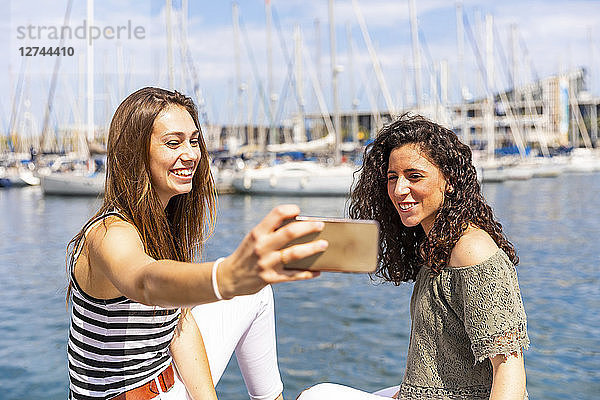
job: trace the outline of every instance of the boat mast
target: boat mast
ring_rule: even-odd
[[[172,44],[172,35],[171,20],[172,4],[172,0],[166,0],[166,17],[167,39],[167,55],[168,77],[168,86],[170,90],[174,90],[174,70]]]
[[[440,108],[438,79],[439,75],[439,65],[436,61],[431,61],[431,64],[429,68],[430,84],[429,91],[430,89],[430,97],[433,101],[433,114],[436,121],[440,121],[439,106]]]
[[[517,41],[518,35],[518,29],[516,24],[511,24],[511,31],[510,38],[511,42],[512,64],[513,105],[516,110],[516,114],[519,115],[523,97],[527,108],[527,112],[533,122],[536,134],[543,156],[549,157],[548,142],[548,134],[540,123],[540,117],[537,110],[537,107],[533,99],[532,92],[539,85],[530,85],[522,89],[519,88],[521,76],[518,65],[518,45]]]
[[[568,90],[569,100],[574,122],[573,125],[577,125],[579,134],[578,136],[575,132],[575,129],[572,130],[574,143],[578,148],[579,142],[579,136],[580,134],[585,147],[589,149],[593,148],[591,140],[581,112],[579,106],[576,91],[578,87],[578,73],[573,73],[571,69],[567,75],[568,83],[569,81]]]
[[[314,21],[314,25],[315,59],[314,57],[315,62],[316,78],[318,82],[319,86],[320,86],[322,82],[321,75],[321,34],[320,21],[317,17]],[[319,105],[317,97],[315,97],[315,105],[316,109],[319,109]]]
[[[51,81],[50,88],[46,105],[43,123],[42,128],[42,132],[40,140],[38,146],[40,151],[43,151],[44,142],[48,133],[48,129],[50,121],[50,116],[53,107],[53,103],[57,80],[61,57],[56,57],[53,74]],[[67,26],[69,23],[70,14],[72,6],[73,1],[70,0],[67,5],[64,19],[63,26]],[[62,47],[64,42],[64,38],[62,36],[58,47]],[[88,3],[88,10],[90,7]]]
[[[319,110],[325,124],[327,135],[326,135],[328,143],[335,143],[335,130],[332,123],[331,118],[331,114],[328,110],[321,87],[319,83],[317,75],[313,68],[307,68],[308,75],[314,91],[317,102],[317,106]],[[313,65],[310,56],[304,46],[303,51],[304,58],[308,61],[305,64],[309,66]]]
[[[377,101],[372,91],[369,83],[370,79],[366,75],[362,68],[358,67],[359,77],[359,81],[363,82],[364,88],[364,92],[367,96],[367,100],[369,104],[371,112],[371,128],[370,137],[374,137],[377,131],[381,128],[382,124],[381,122],[382,120],[380,112],[378,108]],[[349,45],[353,47],[355,46],[354,40],[350,37],[349,41]]]
[[[180,67],[179,69],[177,86],[178,90],[182,90],[187,91],[190,80],[189,66],[185,62],[188,49],[187,36],[188,4],[187,0],[181,0],[181,8],[177,14],[179,18],[176,19],[176,25],[179,24],[179,37],[180,37],[178,45],[180,61]]]
[[[418,27],[416,7],[414,0],[409,0],[409,10],[411,31],[412,43],[413,57],[415,73],[415,84],[416,106],[417,110],[421,109],[422,103],[422,93],[421,70],[421,63],[419,42],[418,35]]]
[[[354,71],[354,65],[353,48],[351,28],[349,24],[346,25],[347,34],[347,38],[349,58],[349,76],[350,90],[352,113],[351,135],[353,143],[358,143],[358,118],[357,109],[359,102],[357,98],[356,93]]]
[[[306,142],[305,121],[305,113],[304,106],[305,108],[303,77],[302,53],[303,49],[302,36],[300,27],[297,23],[294,28],[294,36],[295,50],[294,54],[295,78],[296,95],[298,100],[298,120],[294,130],[294,142]]]
[[[460,107],[461,113],[460,111],[461,118],[460,118],[462,137],[465,144],[470,145],[470,129],[467,124],[466,91],[464,68],[464,20],[462,3],[458,2],[456,6],[457,35],[458,59],[459,90],[459,98],[461,103]]]
[[[443,123],[445,124],[449,123],[448,119],[449,115],[448,110],[448,92],[449,70],[447,58],[440,61],[440,97],[442,110],[442,115]]]
[[[20,70],[14,92],[12,106],[12,110],[10,116],[8,131],[9,150],[12,146],[12,151],[18,151],[14,146],[16,140],[16,129],[18,117],[20,113],[21,98],[23,93],[23,84],[27,63],[28,65],[28,57],[22,57],[21,61]]]
[[[472,46],[481,49],[482,53],[477,56],[478,60],[481,64],[479,69],[478,80],[478,88],[480,94],[481,92],[483,97],[487,97],[486,84],[486,78],[485,65],[483,65],[485,61],[484,46],[484,31],[482,27],[482,14],[479,9],[475,9],[474,13],[474,17],[472,31],[470,25],[469,27],[471,36]]]
[[[340,147],[341,141],[341,120],[339,110],[339,104],[337,86],[337,82],[338,68],[336,64],[335,32],[334,9],[334,0],[329,0],[329,23],[331,62],[332,86],[334,123],[335,137],[334,160],[336,164],[339,164],[341,160],[341,151]]]
[[[116,57],[117,61],[118,83],[118,103],[124,98],[125,94],[125,81],[124,64],[123,47],[121,42],[117,42],[117,52]]]
[[[241,130],[242,112],[242,94],[241,72],[240,53],[239,30],[239,12],[237,3],[233,1],[232,6],[233,32],[234,36],[234,59],[235,71],[236,103],[233,121],[236,132],[236,136],[242,144]]]
[[[516,103],[521,102],[521,98],[518,92],[519,90],[519,70],[517,52],[517,27],[514,23],[510,25],[511,56],[511,61],[512,73],[511,71],[513,94],[516,108],[518,107]]]
[[[495,132],[494,103],[493,86],[494,74],[493,51],[493,18],[491,14],[486,14],[485,20],[486,34],[486,79],[487,77],[486,86],[487,98],[485,110],[485,126],[487,141],[487,153],[489,158],[492,159],[495,153]]]
[[[597,143],[598,139],[598,124],[597,107],[595,102],[590,102],[590,110],[591,140],[592,144]],[[589,61],[589,67],[590,75],[594,68],[594,44],[593,39],[592,28],[590,25],[587,32],[589,47],[590,60]],[[590,79],[590,91],[593,92],[594,88],[594,79]]]
[[[392,118],[396,118],[397,112],[386,84],[380,64],[379,60],[371,40],[363,14],[358,5],[357,0],[353,0],[353,8],[359,24],[363,38],[366,44],[373,67],[389,113]]]
[[[269,100],[268,105],[270,118],[269,143],[279,143],[279,136],[275,126],[275,103],[277,100],[277,96],[274,92],[273,87],[273,68],[272,45],[272,36],[271,32],[272,20],[272,12],[270,0],[265,0],[266,22],[267,57],[267,93]]]
[[[87,42],[87,141],[91,143],[94,139],[94,49],[93,42],[90,38]],[[89,26],[94,25],[94,0],[87,0],[87,17]]]

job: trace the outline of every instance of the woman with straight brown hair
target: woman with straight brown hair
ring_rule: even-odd
[[[267,284],[311,278],[319,273],[285,270],[283,264],[321,252],[328,246],[326,241],[317,241],[282,249],[291,240],[322,229],[322,223],[296,222],[280,227],[284,222],[297,216],[300,210],[294,205],[279,206],[269,213],[245,238],[232,255],[209,263],[193,263],[201,254],[203,244],[214,227],[216,194],[205,143],[202,137],[196,109],[191,99],[177,92],[148,87],[138,90],[126,98],[117,109],[110,125],[107,150],[107,173],[104,199],[101,208],[69,243],[67,268],[69,276],[68,299],[72,301],[71,321],[68,348],[71,399],[181,399],[187,396],[196,399],[215,399],[216,395],[201,334],[188,307],[260,292]]]

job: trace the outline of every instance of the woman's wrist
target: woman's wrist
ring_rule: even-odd
[[[234,280],[232,272],[232,268],[229,257],[221,259],[220,260],[218,267],[216,271],[216,282],[214,282],[217,286],[219,292],[223,300],[227,300],[232,298],[236,296]]]
[[[222,257],[218,259],[213,263],[211,274],[211,280],[213,291],[214,294],[218,301],[219,300],[224,300],[220,292],[217,276],[218,268],[220,264],[220,263],[226,258]]]

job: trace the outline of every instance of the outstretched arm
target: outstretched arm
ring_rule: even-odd
[[[215,301],[211,278],[212,263],[195,264],[168,260],[155,260],[145,253],[144,246],[135,228],[129,223],[118,220],[105,225],[101,224],[89,234],[89,260],[96,273],[106,278],[120,294],[141,303],[166,307],[186,307]],[[292,240],[323,229],[323,222],[294,222],[281,227],[284,221],[295,218],[300,211],[296,205],[276,206],[244,239],[235,252],[222,262],[217,272],[219,292],[226,298],[254,293],[271,283],[308,279],[317,276],[319,272],[287,270],[283,268],[282,256],[279,250]],[[290,247],[284,250],[286,259],[290,262],[324,251],[328,242],[320,240]]]
[[[211,399],[216,400],[217,398],[204,345],[201,334],[194,320],[191,310],[186,311],[188,312],[183,312],[170,346],[170,350],[177,370],[191,398],[197,400]]]

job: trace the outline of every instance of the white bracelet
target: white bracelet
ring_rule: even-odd
[[[217,275],[217,270],[219,265],[225,258],[226,257],[221,257],[214,262],[212,269],[212,285],[215,297],[219,300],[223,300],[223,298],[218,288]]]

